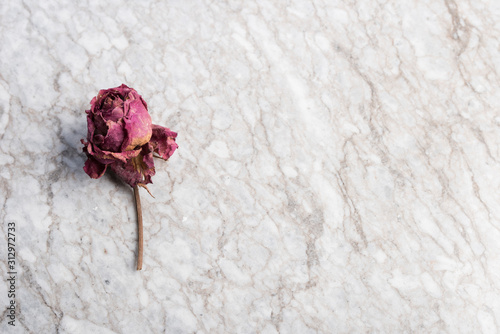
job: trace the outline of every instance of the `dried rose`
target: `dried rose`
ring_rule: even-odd
[[[147,108],[147,104],[135,90],[123,84],[118,87],[100,91],[91,101],[91,109],[86,111],[88,132],[87,141],[81,140],[88,159],[85,163],[84,170],[90,177],[96,179],[101,177],[109,166],[122,180],[134,188],[138,219],[139,233],[139,239],[137,269],[142,270],[143,237],[142,232],[142,215],[138,185],[146,188],[146,184],[152,183],[151,177],[155,174],[153,157],[168,160],[178,147],[175,141],[177,134],[169,129],[158,125],[153,125]]]
[[[134,89],[123,84],[119,87],[99,91],[98,95],[91,100],[91,109],[86,111],[88,131],[87,142],[82,139],[83,149],[88,158],[84,167],[85,172],[94,179],[100,178],[105,172],[108,166],[124,181],[132,187],[152,183],[151,178],[155,173],[153,158],[153,152],[157,153],[160,157],[166,160],[172,155],[178,146],[175,142],[176,133],[166,128],[152,124],[146,103]]]

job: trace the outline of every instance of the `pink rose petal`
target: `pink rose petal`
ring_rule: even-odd
[[[175,139],[178,134],[165,127],[153,124],[152,128],[152,132],[151,143],[154,149],[154,152],[158,154],[162,158],[167,161],[169,157],[172,156],[175,151],[178,147],[177,142],[176,144]]]

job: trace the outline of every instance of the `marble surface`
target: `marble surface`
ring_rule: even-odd
[[[14,0],[0,4],[0,217],[4,229],[0,238],[0,301],[7,306],[6,222],[17,223],[17,325],[8,327],[4,310],[0,324],[1,333],[495,333],[500,331],[500,6],[498,0],[379,1],[206,1],[54,1]],[[132,190],[110,174],[93,181],[84,173],[80,139],[86,136],[85,110],[99,89],[114,87],[124,83],[134,87],[147,100],[153,121],[177,131],[180,148],[167,163],[156,162],[157,173],[150,188],[155,199],[142,192],[145,228],[144,270],[135,272],[137,230]]]

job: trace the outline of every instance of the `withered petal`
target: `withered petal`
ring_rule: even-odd
[[[103,142],[99,144],[96,140],[98,138],[94,138],[94,143],[100,146],[103,150],[115,152],[120,152],[121,148],[125,135],[125,130],[123,124],[123,120],[119,120],[118,122],[108,121],[107,124],[108,128],[107,135],[103,138]]]
[[[153,124],[152,129],[152,136],[150,141],[153,147],[155,153],[159,154],[164,160],[168,160],[173,154],[178,147],[177,143],[175,141],[176,136],[177,138],[177,133],[172,131],[168,128]]]
[[[107,167],[107,165],[101,163],[96,160],[91,156],[88,156],[88,158],[84,165],[83,169],[91,178],[96,179],[100,178],[105,172]]]
[[[148,143],[142,147],[141,153],[137,156],[125,162],[118,161],[110,165],[110,167],[121,179],[132,187],[142,183],[144,185],[152,182],[152,177],[155,173],[154,163],[151,149],[150,148]]]
[[[152,133],[152,123],[151,118],[147,110],[140,100],[129,100],[124,103],[127,116],[123,118],[125,125],[125,129],[127,133],[127,137],[122,146],[122,150],[126,151],[145,144],[150,140]]]

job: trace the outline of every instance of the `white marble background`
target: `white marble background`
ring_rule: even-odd
[[[0,4],[0,218],[4,227],[0,239],[0,275],[6,277],[6,222],[17,223],[18,311],[15,330],[6,324],[6,312],[1,313],[0,333],[496,333],[500,331],[500,5],[496,0],[330,1],[326,0],[254,1],[163,0],[133,1],[13,1]],[[86,136],[85,110],[98,90],[123,84],[134,86],[149,104],[153,122],[177,130],[180,149],[167,163],[157,162],[157,173],[150,188],[156,199],[142,192],[145,224],[144,271],[135,272],[137,232],[132,190],[111,175],[93,181],[84,173],[80,139]],[[1,308],[7,305],[6,281],[0,280]]]

